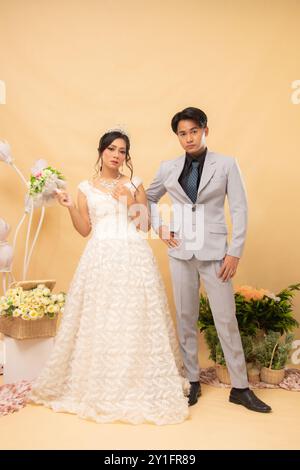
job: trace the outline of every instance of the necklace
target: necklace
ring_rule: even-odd
[[[118,181],[121,177],[122,176],[120,172],[117,177],[112,181],[107,181],[103,179],[101,180],[100,178],[99,183],[99,185],[106,188],[110,192],[112,192],[116,185],[117,185]]]

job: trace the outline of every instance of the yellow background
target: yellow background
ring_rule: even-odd
[[[174,113],[187,106],[201,107],[208,114],[210,131],[208,143],[210,149],[237,157],[246,183],[250,207],[248,236],[244,254],[234,285],[249,284],[276,292],[292,283],[300,282],[299,217],[299,136],[300,106],[292,103],[292,82],[300,78],[299,61],[300,32],[299,27],[300,4],[299,0],[210,0],[113,1],[97,0],[0,0],[0,79],[5,81],[7,90],[6,105],[0,105],[0,138],[10,142],[17,165],[27,177],[34,160],[42,157],[66,175],[71,193],[76,196],[76,184],[92,175],[99,137],[108,128],[122,123],[129,130],[132,142],[132,156],[135,173],[143,178],[145,186],[149,185],[161,161],[179,156],[182,151],[169,125]],[[86,241],[73,228],[66,208],[57,205],[47,209],[45,222],[30,267],[29,278],[56,278],[58,290],[67,289]],[[23,212],[24,187],[10,167],[0,161],[0,217],[8,221],[14,230]],[[162,271],[171,304],[174,309],[166,248],[159,240],[150,241]],[[15,276],[20,279],[25,235],[25,230],[18,240],[14,269]],[[300,320],[300,295],[295,300],[296,317]]]

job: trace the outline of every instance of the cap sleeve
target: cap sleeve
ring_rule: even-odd
[[[134,176],[131,181],[128,182],[123,185],[127,187],[128,187],[133,195],[136,191],[136,190],[142,183],[142,179],[140,177],[136,176]]]
[[[86,197],[87,195],[87,193],[89,188],[89,184],[87,180],[85,180],[81,182],[78,184],[78,188]]]
[[[142,179],[138,176],[134,176],[132,179],[132,182],[135,186],[137,188],[143,183]]]

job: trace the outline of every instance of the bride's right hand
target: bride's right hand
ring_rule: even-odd
[[[58,201],[62,206],[67,207],[67,208],[74,207],[74,203],[72,199],[72,198],[67,191],[60,190],[56,190],[56,197]]]

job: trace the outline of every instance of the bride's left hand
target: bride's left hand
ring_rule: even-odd
[[[124,183],[118,183],[112,193],[112,195],[115,199],[120,200],[122,200],[120,202],[126,203],[128,207],[134,203],[135,199],[130,190],[130,189],[125,186]]]

